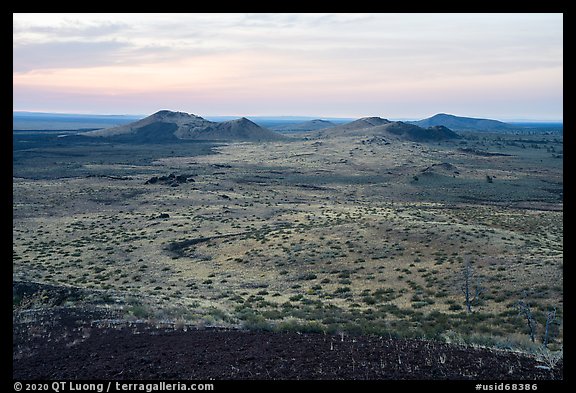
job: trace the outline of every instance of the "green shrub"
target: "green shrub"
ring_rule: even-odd
[[[251,314],[243,321],[242,326],[244,329],[253,330],[266,331],[270,331],[274,329],[268,320],[263,316],[259,314]]]
[[[136,317],[140,319],[149,317],[151,315],[151,311],[145,306],[140,304],[135,304],[137,305],[133,305],[129,310],[129,313]]]
[[[280,332],[288,332],[311,333],[322,333],[326,331],[326,328],[320,323],[316,321],[309,321],[303,322],[293,318],[286,320],[279,323],[274,327],[274,330]]]
[[[335,294],[346,293],[351,291],[352,290],[348,287],[338,287],[334,292]]]

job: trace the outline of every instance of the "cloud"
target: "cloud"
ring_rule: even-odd
[[[119,63],[125,60],[121,56],[123,50],[127,49],[127,45],[116,41],[92,42],[82,42],[72,41],[70,42],[54,42],[20,45],[13,48],[13,69],[15,73],[28,72],[37,69],[45,69],[77,67],[91,67],[99,65]]]
[[[122,23],[105,21],[98,23],[83,23],[79,20],[71,21],[64,21],[56,25],[50,24],[34,24],[30,25],[17,19],[16,18],[13,27],[13,37],[14,41],[23,44],[36,42],[36,43],[56,41],[66,41],[70,40],[74,41],[83,40],[87,40],[92,41],[120,34],[130,28],[126,23]]]
[[[432,74],[457,72],[466,74],[504,72],[514,69],[558,65],[562,60],[562,25],[558,15],[412,14],[282,14],[90,14],[83,16],[65,14],[54,20],[27,21],[15,18],[14,37],[15,70],[58,66],[71,67],[84,67],[90,58],[96,64],[133,64],[191,58],[202,54],[234,53],[257,50],[263,55],[275,56],[280,53],[296,62],[311,60],[326,64],[332,60],[331,68],[354,63],[364,63],[358,68],[367,71],[374,65],[389,73],[401,74],[407,70],[422,75],[422,70],[434,69]],[[26,61],[18,61],[20,56]]]
[[[557,92],[562,80],[563,48],[562,14],[212,14],[15,14],[13,46],[14,90],[26,87],[30,93],[34,86],[77,94],[88,91],[93,98],[98,94],[130,97],[134,94],[152,94],[158,97],[209,97],[214,108],[219,101],[231,107],[231,100],[259,100],[260,105],[294,107],[301,101],[306,108],[321,99],[327,108],[331,102],[343,105],[347,98],[361,105],[400,99],[404,102],[414,97],[434,96],[435,91],[465,100],[473,94],[512,95],[516,92],[528,93],[525,85],[539,86],[540,91]]]

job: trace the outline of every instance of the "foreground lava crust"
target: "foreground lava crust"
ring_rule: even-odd
[[[561,362],[551,370],[527,355],[512,352],[467,347],[432,341],[397,339],[373,336],[333,335],[317,333],[279,333],[255,331],[212,329],[196,330],[162,328],[142,323],[128,323],[115,327],[104,327],[92,322],[81,322],[75,315],[64,313],[58,316],[45,315],[44,330],[25,323],[15,324],[13,336],[13,378],[18,379],[201,379],[234,380],[238,379],[297,380],[377,379],[382,380],[434,379],[513,380],[541,380],[562,379],[563,366]]]

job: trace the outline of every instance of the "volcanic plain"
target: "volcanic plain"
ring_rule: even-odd
[[[204,331],[207,338],[227,331],[287,337],[294,333],[323,337],[327,350],[356,336],[407,344],[422,340],[439,345],[478,346],[522,353],[544,366],[531,371],[551,370],[538,378],[558,378],[557,362],[545,361],[561,353],[563,344],[563,146],[562,133],[516,133],[462,132],[454,139],[419,141],[365,133],[331,135],[326,129],[319,133],[299,133],[275,140],[251,142],[229,141],[134,144],[78,138],[72,134],[15,132],[13,178],[13,258],[14,362],[23,377],[54,377],[59,374],[34,375],[34,356],[43,353],[37,337],[45,337],[50,328],[46,313],[85,313],[69,330],[69,341],[62,340],[62,350],[98,339],[103,340],[97,329],[125,332],[128,326],[149,326],[180,333]],[[536,336],[533,343],[520,303],[528,305],[535,321]],[[556,314],[549,326],[547,348],[542,352],[547,317],[554,309]],[[466,267],[473,272],[469,281],[470,311],[465,296]],[[323,378],[338,378],[337,369],[327,368]],[[234,378],[234,363],[221,378]],[[381,373],[381,378],[400,378],[396,373]],[[341,378],[356,378],[349,369]],[[534,378],[529,371],[515,378]],[[434,359],[441,362],[443,352],[439,350]],[[270,378],[282,378],[282,372],[274,372]],[[251,377],[244,369],[236,376]],[[299,378],[292,371],[284,378]],[[457,375],[445,370],[449,379]]]

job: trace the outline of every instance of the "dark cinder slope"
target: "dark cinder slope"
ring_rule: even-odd
[[[314,136],[319,137],[342,136],[353,136],[366,135],[362,131],[378,126],[391,123],[389,120],[378,117],[366,117],[355,120],[351,122],[328,128],[326,128],[312,134]]]
[[[424,128],[415,125],[402,122],[394,122],[380,127],[384,133],[388,133],[399,136],[403,139],[413,141],[432,141],[458,138],[458,135],[448,128],[444,126],[435,126]]]
[[[415,141],[431,141],[458,138],[458,135],[448,128],[443,126],[436,126],[425,128],[416,125],[398,121],[391,121],[378,117],[363,118],[338,126],[322,130],[312,134],[312,136],[321,138],[341,136],[352,136],[356,137],[377,136],[385,137],[391,139],[395,139]]]
[[[316,119],[314,120],[307,121],[300,123],[283,125],[279,126],[271,127],[271,129],[275,131],[294,132],[302,132],[313,131],[333,127],[337,125],[333,122],[326,120]]]
[[[162,110],[141,120],[120,126],[88,132],[81,134],[90,137],[97,137],[110,138],[116,141],[139,143],[160,143],[184,140],[201,140],[222,141],[226,140],[241,141],[265,141],[283,139],[284,137],[258,125],[245,118],[221,122],[213,122],[192,114]]]
[[[38,324],[27,322],[13,323],[13,358],[12,377],[18,380],[76,379],[87,380],[108,379],[149,380],[186,379],[205,380],[387,380],[531,380],[562,380],[564,369],[562,360],[552,368],[545,367],[535,357],[518,352],[449,344],[432,340],[398,339],[364,335],[344,336],[318,333],[251,331],[216,329],[191,329],[159,328],[154,325],[138,324],[134,327],[100,327],[92,322],[101,315],[84,311],[84,320],[80,320],[81,312],[71,308],[60,308],[56,311],[40,313]],[[351,354],[360,361],[352,362]],[[43,329],[36,328],[41,321]]]
[[[504,130],[512,127],[512,125],[502,122],[496,120],[479,118],[462,117],[448,114],[440,113],[428,118],[417,121],[409,122],[421,127],[444,126],[456,130]]]
[[[255,123],[243,117],[242,118],[218,123],[214,123],[202,129],[193,130],[183,135],[181,139],[202,140],[231,140],[254,141],[266,141],[283,139],[284,137],[258,125]]]

